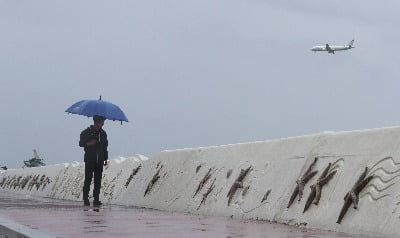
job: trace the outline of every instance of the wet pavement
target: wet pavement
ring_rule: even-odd
[[[253,221],[183,214],[169,213],[148,209],[112,205],[108,205],[96,211],[92,209],[86,210],[80,202],[29,197],[0,193],[0,215],[21,224],[56,237],[93,237],[97,238],[106,237],[135,237],[148,238],[171,237],[176,238],[191,237],[196,238],[217,237],[232,238],[236,237],[245,238],[267,237],[282,238],[342,238],[356,237],[347,234],[304,229],[261,221]]]

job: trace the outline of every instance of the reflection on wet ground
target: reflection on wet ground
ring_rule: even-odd
[[[333,238],[356,237],[347,234],[303,229],[289,226],[261,221],[240,220],[163,212],[149,209],[108,205],[98,210],[88,209],[83,206],[81,202],[25,197],[20,195],[0,194],[0,215],[32,228],[59,237],[133,237],[150,238],[157,237],[172,237],[177,238],[182,237],[219,237],[232,238],[236,237],[245,238],[267,237],[282,238]]]

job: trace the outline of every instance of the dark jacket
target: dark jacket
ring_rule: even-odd
[[[96,132],[93,126],[91,126],[81,132],[80,137],[79,146],[84,148],[85,153],[84,158],[84,163],[88,162],[103,163],[103,162],[108,160],[108,149],[107,151],[108,143],[107,136],[106,132],[102,129]],[[92,146],[85,146],[87,145],[85,144],[94,139],[98,142],[96,144]]]

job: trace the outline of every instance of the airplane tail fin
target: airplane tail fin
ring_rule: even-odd
[[[348,43],[349,48],[355,48],[353,46],[354,40],[355,39],[351,40],[349,44]]]

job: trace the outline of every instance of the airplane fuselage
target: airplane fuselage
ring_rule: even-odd
[[[355,47],[343,46],[328,46],[332,49],[330,50],[336,51],[340,51],[347,50]],[[313,51],[329,51],[329,49],[325,46],[314,46],[314,47],[310,49]]]
[[[341,51],[348,50],[353,48],[354,39],[347,45],[338,46],[326,44],[325,46],[313,46],[315,47],[311,48],[311,51],[317,52],[318,51],[328,51],[326,52],[334,54],[335,51]]]

